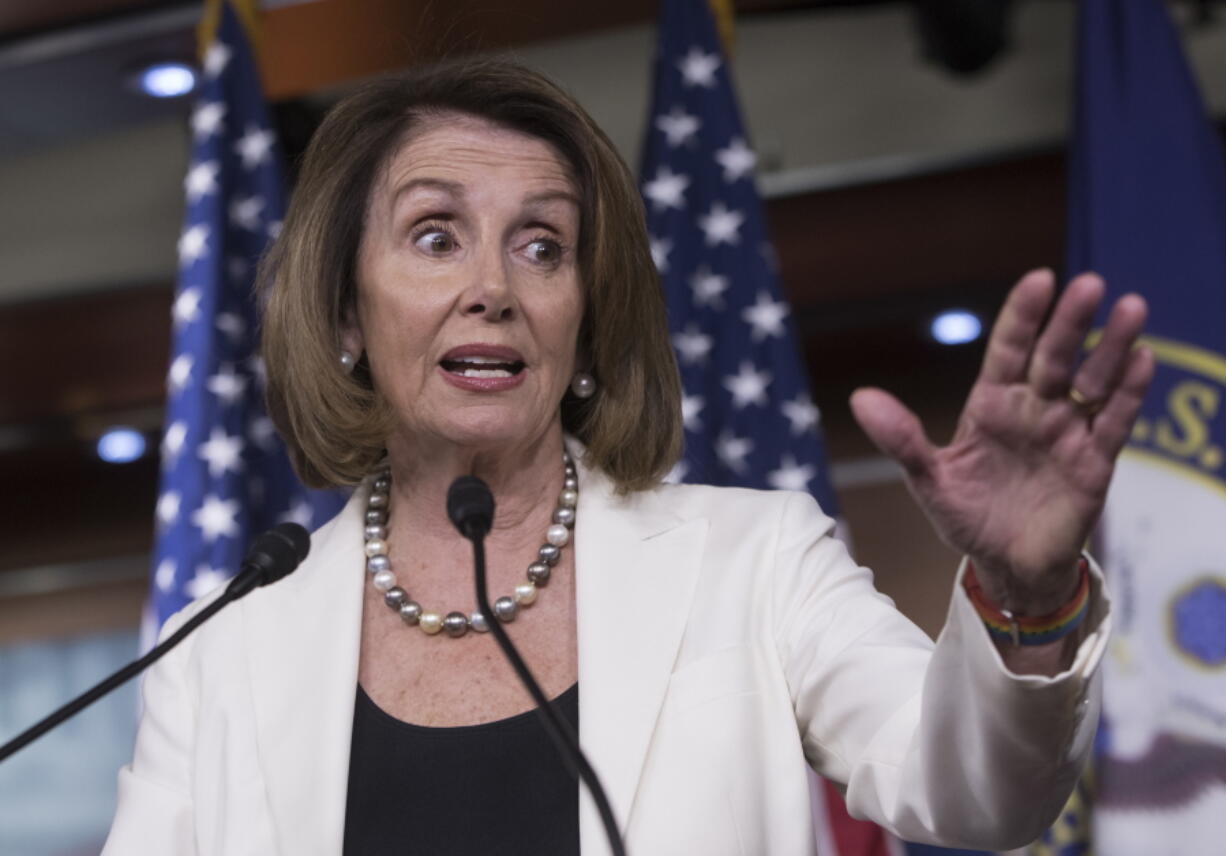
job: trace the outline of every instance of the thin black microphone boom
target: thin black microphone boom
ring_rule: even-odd
[[[179,630],[139,658],[0,747],[0,763],[13,754],[138,674],[173,648],[201,624],[229,603],[242,597],[257,587],[277,581],[293,571],[309,552],[309,535],[303,527],[294,523],[283,523],[257,537],[244,558],[241,570],[219,597],[185,623]]]
[[[495,615],[489,602],[486,581],[484,537],[491,530],[494,513],[494,499],[487,485],[476,476],[462,476],[454,481],[448,491],[447,504],[448,516],[461,534],[473,543],[477,604],[499,646],[533,699],[549,735],[569,770],[586,784],[596,804],[612,851],[615,856],[625,856],[626,851],[606,794],[596,774],[581,749],[578,739],[570,725],[557,711],[547,698]]]

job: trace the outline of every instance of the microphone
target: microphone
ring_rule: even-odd
[[[257,587],[264,586],[281,579],[296,569],[309,552],[310,536],[305,528],[293,522],[284,522],[263,533],[255,539],[242,562],[240,572],[227,587],[227,593],[234,592],[232,599],[238,599]]]
[[[186,622],[181,628],[142,657],[132,662],[0,747],[0,763],[7,758],[141,672],[178,644],[201,624],[229,603],[244,596],[255,588],[277,581],[295,570],[309,550],[309,532],[299,524],[286,522],[256,537],[241,564],[241,570],[219,597]]]
[[[500,648],[536,704],[546,730],[570,772],[586,784],[596,804],[612,851],[615,856],[625,856],[625,850],[606,794],[596,774],[581,749],[576,735],[568,722],[561,717],[546,697],[496,616],[489,602],[486,580],[484,538],[492,527],[495,503],[492,493],[484,481],[474,476],[461,476],[454,481],[448,490],[447,509],[449,518],[460,534],[473,543],[477,604]]]
[[[466,539],[482,538],[491,530],[494,512],[494,500],[490,490],[483,480],[474,476],[461,476],[454,481],[449,489],[447,497],[447,512],[452,523]]]

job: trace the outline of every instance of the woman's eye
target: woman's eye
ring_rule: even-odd
[[[415,242],[420,249],[432,254],[445,254],[455,249],[456,244],[453,236],[445,231],[434,229],[420,235]]]
[[[527,247],[527,251],[531,259],[536,262],[549,265],[556,264],[561,260],[562,248],[558,242],[548,239],[538,239],[531,242]]]

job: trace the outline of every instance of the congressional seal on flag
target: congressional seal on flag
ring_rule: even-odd
[[[1157,368],[1149,411],[1139,420],[1119,464],[1104,516],[1103,539],[1117,605],[1117,634],[1105,661],[1105,702],[1109,715],[1101,736],[1103,749],[1097,765],[1104,784],[1098,808],[1100,819],[1096,843],[1102,853],[1193,853],[1220,837],[1220,820],[1226,808],[1226,552],[1222,546],[1226,519],[1226,468],[1222,465],[1226,438],[1226,359],[1205,349],[1172,340],[1149,338]]]

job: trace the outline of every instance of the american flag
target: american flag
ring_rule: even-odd
[[[681,481],[811,491],[829,514],[837,513],[836,500],[825,471],[825,455],[818,430],[819,414],[811,399],[796,344],[789,310],[776,276],[762,208],[754,182],[755,157],[742,126],[728,71],[705,0],[671,0],[663,3],[655,78],[655,92],[645,150],[642,186],[653,255],[666,291],[671,333],[682,373],[686,452],[673,477]]]
[[[339,508],[338,496],[306,491],[296,479],[262,402],[262,364],[256,350],[258,318],[253,289],[256,262],[279,228],[286,204],[279,149],[262,98],[258,74],[245,32],[229,3],[222,3],[218,31],[204,54],[200,88],[190,122],[192,153],[185,181],[186,207],[184,227],[178,242],[178,284],[173,307],[173,346],[167,382],[167,411],[161,446],[162,462],[149,622],[156,626],[193,599],[207,593],[236,572],[249,538],[281,521],[292,520],[310,528],[323,522]]]
[[[670,330],[682,373],[686,452],[672,476],[677,480],[708,484],[809,491],[832,517],[839,512],[829,477],[819,421],[799,355],[789,309],[774,270],[772,251],[754,179],[756,158],[745,134],[726,62],[706,0],[662,0],[653,99],[644,153],[642,187],[653,256],[667,295]],[[814,777],[814,808],[819,850],[825,856],[950,856],[964,852],[902,843],[874,825],[850,817],[837,790]]]

